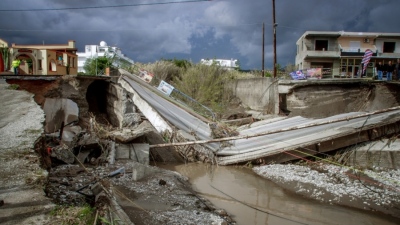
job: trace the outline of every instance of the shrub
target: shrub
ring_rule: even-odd
[[[232,96],[232,94],[224,90],[225,83],[232,79],[236,79],[240,72],[227,70],[215,65],[210,66],[201,64],[197,64],[188,68],[180,77],[176,77],[172,82],[173,86],[182,92],[188,95],[194,99],[198,102],[210,108],[215,112],[220,112],[224,110],[229,102]]]
[[[175,77],[179,77],[182,72],[184,69],[177,66],[174,62],[162,60],[163,61],[158,61],[154,63],[143,64],[137,63],[133,72],[137,75],[139,73],[139,69],[143,69],[154,74],[153,80],[152,80],[151,84],[155,85],[159,84],[161,80],[163,80],[168,83],[170,83]]]

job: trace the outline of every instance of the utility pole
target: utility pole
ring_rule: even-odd
[[[277,64],[276,43],[276,30],[277,24],[275,18],[275,0],[272,0],[273,8],[273,27],[274,43],[274,70],[273,75],[275,79],[277,75],[277,67],[276,69]]]
[[[265,42],[264,44],[265,38],[265,28],[264,23],[263,21],[262,28],[262,77],[265,77],[264,62],[265,61],[264,58],[265,52],[264,54],[264,50]]]

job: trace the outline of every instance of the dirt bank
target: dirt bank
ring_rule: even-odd
[[[40,167],[40,159],[32,148],[34,143],[41,134],[43,130],[44,113],[34,101],[32,94],[22,91],[8,89],[9,85],[5,84],[4,80],[0,79],[0,202],[0,224],[42,224],[49,220],[47,215],[55,206],[49,198],[45,197],[42,187],[47,178],[47,171]]]

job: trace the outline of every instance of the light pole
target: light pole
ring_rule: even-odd
[[[264,66],[264,60],[265,62],[264,55],[264,50],[265,42],[264,44],[265,36],[265,28],[264,23],[263,21],[262,28],[262,77],[266,76],[265,75]]]
[[[276,23],[275,16],[275,0],[272,0],[273,8],[273,27],[274,43],[274,77],[275,79],[277,75],[277,71],[276,64],[277,66],[276,50],[276,28],[278,24]]]

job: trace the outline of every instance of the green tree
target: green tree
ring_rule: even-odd
[[[190,68],[188,67],[192,66],[192,63],[187,60],[183,59],[179,59],[173,58],[175,59],[161,59],[162,61],[166,61],[171,62],[177,66],[177,67],[185,69]]]
[[[240,71],[241,69],[241,64],[239,60],[237,60],[236,63],[237,68],[235,68],[235,70]]]
[[[107,55],[103,55],[105,56],[95,58],[97,57],[88,58],[85,63],[83,68],[84,68],[86,76],[87,75],[93,75],[93,76],[97,75],[101,75],[105,73],[105,68],[110,67],[111,67],[115,57],[115,55],[110,55],[112,56]]]
[[[5,68],[3,69],[8,70],[9,68],[9,49],[8,47],[4,47],[4,44],[1,48],[0,46],[0,54],[2,54],[3,61],[4,65]]]

